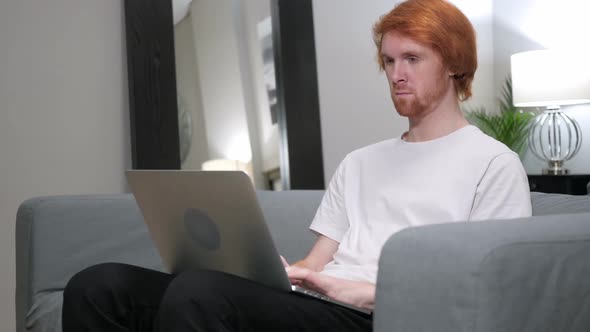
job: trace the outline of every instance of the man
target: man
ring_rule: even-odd
[[[337,169],[311,226],[318,235],[317,241],[306,258],[286,268],[291,282],[320,292],[338,300],[367,308],[374,306],[377,263],[381,247],[390,235],[406,227],[444,222],[525,217],[532,214],[526,176],[516,154],[467,123],[459,109],[459,101],[469,98],[477,64],[474,30],[465,16],[454,6],[443,0],[409,0],[400,4],[376,23],[374,33],[380,66],[385,71],[397,113],[409,119],[409,130],[400,137],[375,144],[350,153]],[[106,264],[89,268],[72,278],[64,293],[63,331],[251,331],[371,331],[372,317],[339,306],[269,288],[235,276],[209,271],[192,271],[175,276],[121,264]]]

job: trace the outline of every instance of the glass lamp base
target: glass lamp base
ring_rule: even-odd
[[[548,168],[542,170],[543,175],[565,175],[569,174],[569,170],[563,167],[563,161],[561,160],[553,160],[555,161],[550,161],[548,162],[549,166]]]
[[[544,113],[536,117],[529,132],[529,150],[539,159],[548,162],[548,167],[542,170],[543,174],[550,175],[565,175],[570,172],[562,166],[564,162],[573,158],[580,149],[582,140],[582,134],[578,123],[573,119],[561,111],[558,106],[548,106]]]

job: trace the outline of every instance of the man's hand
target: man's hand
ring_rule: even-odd
[[[357,306],[373,310],[375,298],[375,285],[371,283],[367,282],[352,281],[328,276],[308,268],[293,265],[286,267],[287,274],[292,284],[318,292],[336,300],[351,304]]]
[[[310,252],[305,258],[291,265],[281,256],[281,259],[292,284],[321,293],[336,300],[372,310],[374,306],[375,292],[375,285],[367,282],[358,282],[336,278],[318,273],[323,270],[324,266],[333,259],[333,255],[338,249],[339,243],[323,235],[319,235],[317,240]]]

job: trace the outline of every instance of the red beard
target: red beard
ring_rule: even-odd
[[[397,89],[394,86],[391,90],[391,96],[396,110],[400,116],[408,117],[418,115],[429,111],[435,108],[438,103],[443,99],[447,91],[449,83],[445,83],[444,79],[439,79],[437,84],[434,89],[426,92],[422,97],[415,92],[417,91],[411,91],[413,95],[405,96],[396,96]]]

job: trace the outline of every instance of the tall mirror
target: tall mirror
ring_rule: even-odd
[[[249,0],[125,0],[127,33],[133,157],[134,168],[156,168],[220,170],[242,170],[248,173],[258,189],[320,189],[324,186],[312,14],[311,1]]]

